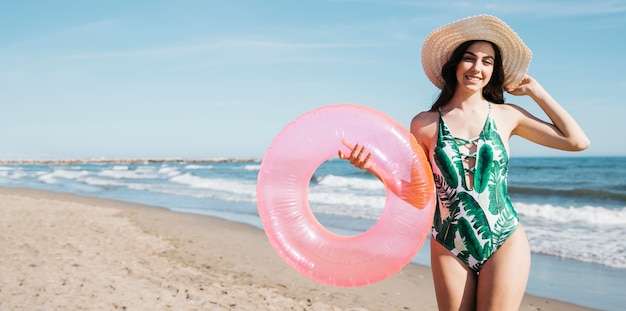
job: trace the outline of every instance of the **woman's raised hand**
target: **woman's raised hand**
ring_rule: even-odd
[[[515,88],[510,89],[506,89],[506,92],[512,95],[518,96],[525,95],[531,95],[531,96],[535,93],[540,91],[544,91],[541,85],[533,78],[527,75],[522,79],[519,85]]]
[[[371,164],[369,160],[371,159],[372,154],[367,151],[365,147],[357,144],[353,146],[348,142],[342,139],[342,144],[352,151],[348,154],[344,153],[341,149],[338,152],[338,157],[341,159],[349,160],[352,165],[358,168],[367,170],[371,168]]]

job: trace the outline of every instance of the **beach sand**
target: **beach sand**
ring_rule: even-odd
[[[0,188],[0,310],[437,310],[431,273],[428,267],[410,264],[398,273],[379,283],[357,288],[340,288],[317,283],[301,275],[283,261],[271,247],[263,231],[251,226],[210,217],[174,212],[165,209],[109,200],[36,190]],[[520,310],[592,310],[544,298],[526,296]]]

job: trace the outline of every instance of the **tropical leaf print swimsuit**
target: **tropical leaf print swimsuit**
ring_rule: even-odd
[[[432,233],[435,240],[440,243],[471,268],[477,272],[497,249],[502,245],[518,226],[519,220],[508,195],[507,188],[508,154],[497,131],[496,125],[491,114],[491,102],[488,117],[481,132],[477,138],[470,140],[454,137],[450,132],[439,109],[439,126],[437,144],[431,156],[431,161],[438,199],[434,217]],[[461,153],[459,146],[476,146],[476,152],[471,154]],[[464,168],[463,161],[468,158],[475,159],[475,168]],[[467,186],[467,177],[473,178],[473,189]]]

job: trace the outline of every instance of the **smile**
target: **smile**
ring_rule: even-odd
[[[465,76],[466,79],[472,81],[481,81],[482,79],[483,78],[472,76]]]

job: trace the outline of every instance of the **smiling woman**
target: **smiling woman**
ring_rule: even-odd
[[[530,270],[530,247],[508,194],[507,182],[509,153],[508,142],[511,136],[518,135],[538,144],[562,150],[578,151],[588,148],[589,140],[575,120],[545,90],[537,81],[526,75],[532,54],[516,33],[500,19],[489,15],[479,15],[465,18],[436,29],[427,35],[422,52],[422,63],[426,76],[442,91],[431,109],[417,114],[411,122],[411,132],[427,153],[436,187],[437,205],[434,216],[431,243],[431,261],[439,309],[444,310],[514,310],[520,307]],[[543,122],[517,106],[504,103],[504,90],[513,95],[526,95],[534,100],[553,123]],[[365,169],[370,167],[366,150],[355,147],[348,158],[354,166]]]

